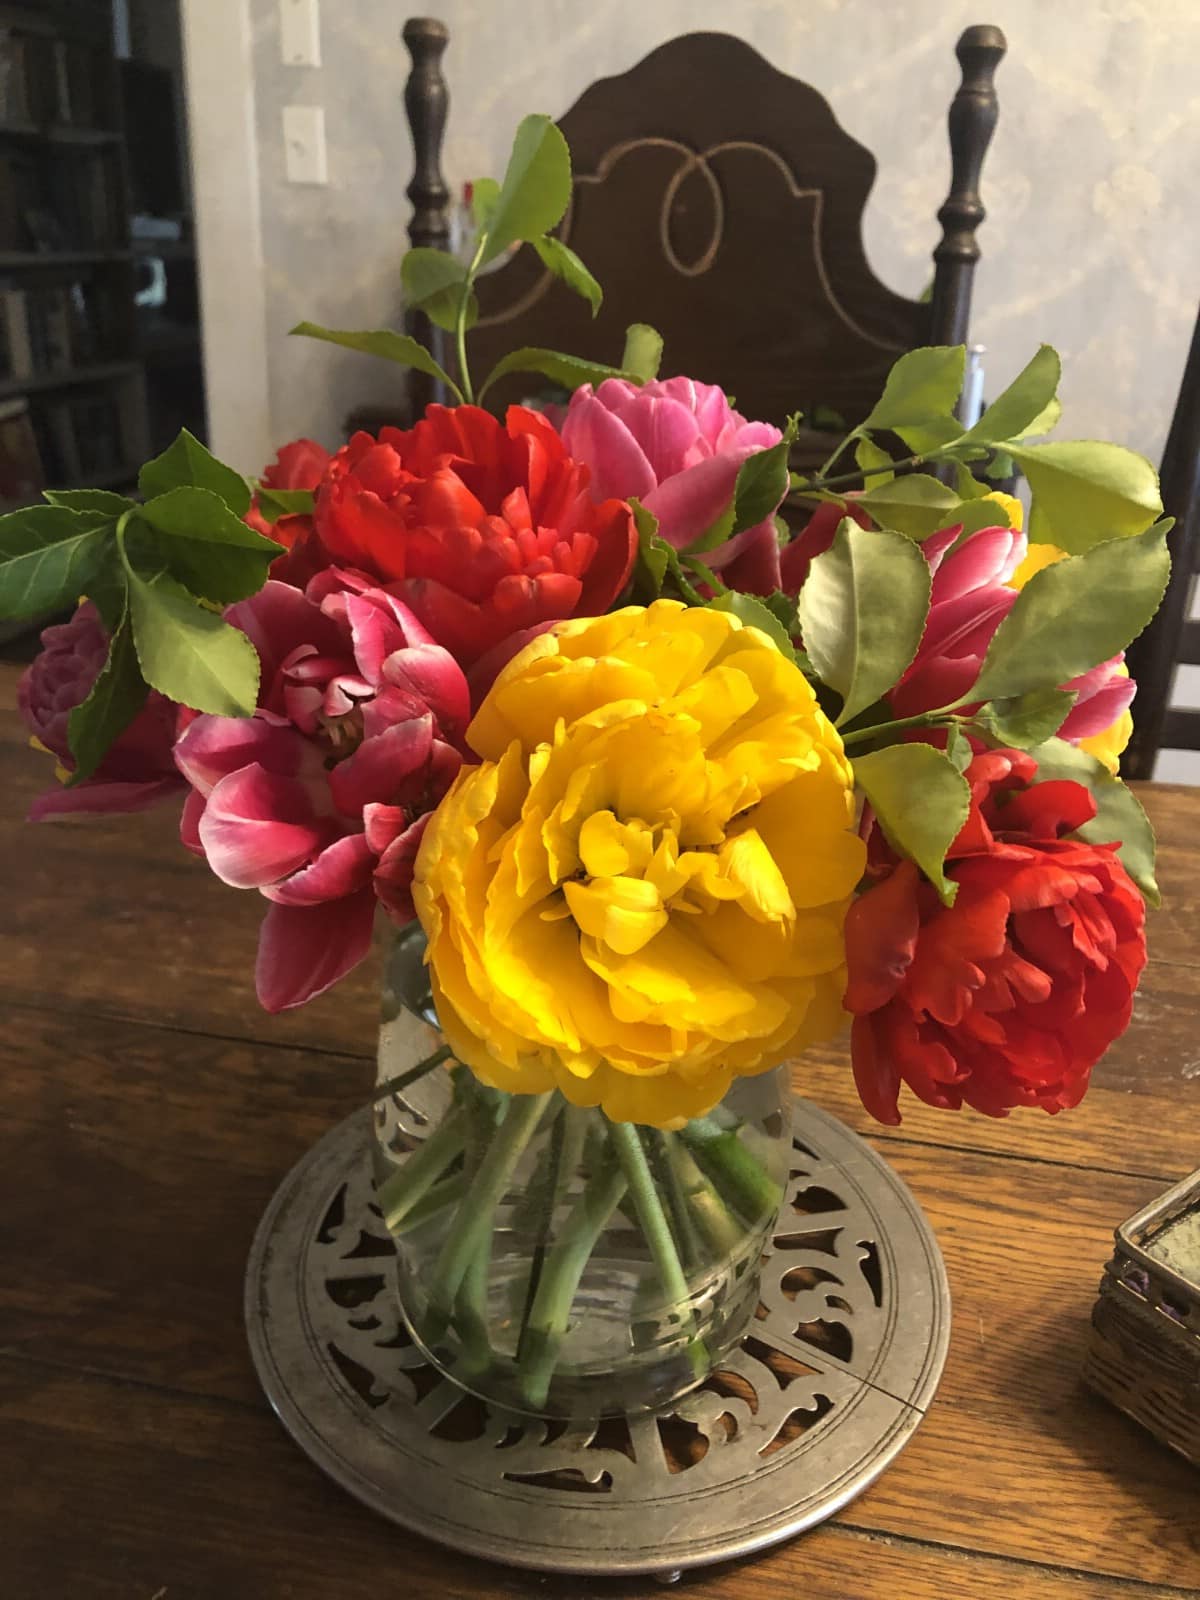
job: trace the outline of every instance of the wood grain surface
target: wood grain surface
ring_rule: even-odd
[[[562,1580],[501,1569],[453,1555],[380,1521],[327,1481],[288,1440],[256,1388],[241,1324],[241,1277],[254,1226],[281,1176],[319,1134],[363,1100],[371,1079],[377,968],[372,964],[307,1010],[272,1019],[256,1010],[250,974],[261,900],[226,889],[178,846],[172,814],[27,828],[21,817],[50,774],[12,716],[13,672],[0,667],[0,1009],[0,1159],[5,1195],[0,1243],[0,1483],[5,1484],[0,1593],[8,1600],[370,1600],[391,1594],[441,1600],[488,1596],[652,1598],[657,1583]],[[1143,796],[1160,835],[1165,909],[1151,921],[1151,961],[1130,1031],[1108,1054],[1082,1107],[1062,1118],[946,1116],[909,1101],[900,1129],[876,1128],[858,1105],[842,1045],[811,1053],[797,1068],[797,1087],[874,1141],[917,1194],[944,1249],[954,1298],[954,1330],[945,1377],[928,1419],[892,1468],[833,1522],[758,1560],[685,1577],[683,1588],[724,1600],[1044,1600],[1172,1597],[1200,1592],[1200,1475],[1086,1391],[1078,1378],[1090,1311],[1114,1226],[1200,1161],[1200,791],[1147,785]]]

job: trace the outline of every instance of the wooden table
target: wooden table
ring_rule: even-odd
[[[14,673],[0,674],[0,880],[3,884],[0,1162],[6,1190],[0,1284],[0,1482],[5,1483],[0,1591],[9,1600],[372,1600],[395,1596],[653,1597],[664,1591],[651,1581],[581,1583],[506,1570],[448,1554],[381,1521],[329,1483],[289,1440],[259,1394],[241,1327],[241,1277],[254,1226],[283,1173],[323,1131],[364,1099],[372,1074],[375,968],[301,1012],[273,1020],[256,1009],[250,977],[261,901],[225,888],[176,844],[173,814],[28,828],[20,820],[50,765],[29,751],[11,708]],[[872,1139],[914,1189],[942,1242],[954,1296],[954,1336],[943,1383],[926,1424],[882,1479],[831,1523],[761,1559],[684,1579],[684,1586],[724,1600],[1117,1599],[1192,1595],[1200,1584],[1200,1475],[1087,1392],[1078,1379],[1090,1311],[1114,1226],[1200,1161],[1200,792],[1152,785],[1144,795],[1159,832],[1166,907],[1152,922],[1150,965],[1131,1030],[1106,1059],[1082,1108],[1057,1120],[1030,1113],[1002,1121],[934,1113],[910,1101],[900,1130],[875,1128],[856,1102],[844,1048],[816,1052],[797,1073],[805,1091]]]

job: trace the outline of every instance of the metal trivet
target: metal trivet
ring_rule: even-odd
[[[370,1115],[361,1111],[330,1131],[291,1171],[271,1201],[252,1246],[246,1278],[246,1318],[252,1355],[264,1390],[288,1431],[319,1466],[360,1500],[406,1528],[470,1554],[529,1568],[586,1574],[652,1573],[671,1580],[687,1568],[752,1553],[799,1533],[835,1513],[877,1477],[917,1428],[940,1380],[949,1335],[949,1293],[940,1249],[908,1188],[864,1141],[817,1107],[797,1103],[791,1176],[763,1276],[762,1306],[741,1344],[703,1386],[667,1408],[588,1424],[541,1421],[486,1405],[441,1375],[414,1346],[399,1311],[394,1280],[394,1248],[373,1199]]]

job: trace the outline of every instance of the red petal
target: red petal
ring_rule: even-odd
[[[871,1012],[886,1004],[898,991],[915,956],[919,929],[919,913],[917,896],[918,874],[913,862],[902,860],[888,878],[857,898],[848,911],[845,926],[848,983],[843,1002],[847,1010],[859,1014]]]
[[[325,991],[362,961],[370,951],[376,899],[370,886],[348,897],[309,907],[271,905],[261,925],[256,966],[256,986],[260,1004],[271,1014],[296,1006]]]

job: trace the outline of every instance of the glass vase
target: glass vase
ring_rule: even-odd
[[[420,935],[398,938],[386,965],[376,1101],[376,1189],[379,1206],[396,1246],[400,1303],[411,1334],[436,1367],[485,1400],[519,1411],[557,1418],[592,1418],[662,1405],[702,1382],[744,1333],[758,1306],[761,1255],[777,1213],[787,1174],[790,1130],[786,1068],[739,1080],[715,1110],[672,1131],[610,1121],[600,1110],[574,1107],[561,1094],[509,1095],[493,1090],[448,1058],[433,1012]]]

